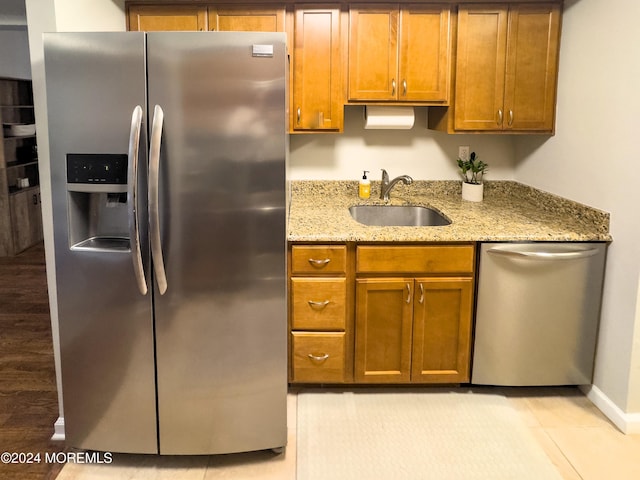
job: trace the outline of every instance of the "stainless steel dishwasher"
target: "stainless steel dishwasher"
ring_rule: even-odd
[[[514,386],[591,384],[600,310],[606,248],[606,243],[541,243],[485,243],[481,245],[480,255],[472,380],[474,384]]]

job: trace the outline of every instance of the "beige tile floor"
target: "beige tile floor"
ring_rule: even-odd
[[[629,480],[640,479],[640,435],[624,435],[576,388],[529,388],[523,389],[513,388],[511,389],[500,389],[510,400],[514,406],[521,414],[523,420],[565,479],[600,480]]]
[[[572,480],[640,480],[640,435],[623,435],[604,416],[577,388],[473,388],[474,391],[490,392],[505,395],[520,414],[524,422],[565,479]],[[244,454],[203,457],[162,457],[135,455],[116,455],[113,464],[106,466],[67,464],[57,478],[61,480],[122,480],[127,479],[148,480],[207,480],[222,479],[245,480],[294,480],[296,465],[296,413],[297,389],[289,393],[288,446],[284,455],[275,455],[270,452],[257,452]]]

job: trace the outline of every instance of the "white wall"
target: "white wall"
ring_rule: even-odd
[[[0,77],[4,77],[26,79],[31,79],[31,72],[29,56],[29,49],[25,8],[24,0],[2,0],[0,7]]]
[[[640,75],[640,59],[636,29],[640,16],[640,3],[636,0],[617,0],[614,9],[611,3],[591,0],[566,0],[562,30],[556,135],[547,141],[534,138],[516,138],[517,164],[515,178],[531,185],[599,208],[611,213],[611,231],[614,240],[609,250],[594,385],[624,413],[640,412],[640,316],[638,312],[640,259],[640,190],[635,177],[638,173],[640,124],[640,94],[637,86]]]
[[[10,27],[0,25],[0,77],[4,77],[26,79],[31,79],[31,68],[29,58],[29,49],[28,36],[26,28],[20,27]]]
[[[515,150],[512,136],[472,135],[451,135],[426,129],[427,108],[415,108],[415,124],[411,130],[364,130],[363,107],[351,106],[345,108],[345,128],[343,134],[314,134],[292,135],[290,139],[290,179],[347,179],[356,180],[360,178],[363,170],[369,170],[371,179],[380,180],[380,168],[386,168],[392,177],[402,174],[411,175],[414,179],[429,180],[459,179],[456,163],[459,145],[468,145],[484,161],[490,164],[487,180],[513,179],[514,171],[513,161]]]
[[[122,31],[126,30],[126,22],[124,0],[40,0],[46,2],[53,2],[55,5],[56,23],[57,31],[61,32],[68,31]]]

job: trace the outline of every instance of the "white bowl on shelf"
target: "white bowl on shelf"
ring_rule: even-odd
[[[34,135],[36,130],[36,125],[34,124],[3,123],[3,126],[5,135],[14,136],[27,136]]]

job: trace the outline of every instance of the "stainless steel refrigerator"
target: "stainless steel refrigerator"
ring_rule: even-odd
[[[123,32],[115,33],[45,33],[45,68],[48,108],[55,253],[65,432],[68,446],[102,451],[172,454],[211,454],[281,448],[286,444],[286,163],[287,143],[285,34],[273,33],[161,32]]]

